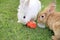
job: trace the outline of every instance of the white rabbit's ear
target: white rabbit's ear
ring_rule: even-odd
[[[20,0],[20,4],[24,3],[25,0]]]
[[[28,6],[30,2],[30,0],[26,0],[25,5]]]
[[[23,5],[28,6],[30,1],[31,0],[20,0],[20,4],[25,4]]]

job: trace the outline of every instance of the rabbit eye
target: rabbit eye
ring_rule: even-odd
[[[45,16],[40,16],[43,18]]]
[[[24,16],[23,18],[25,19],[27,17]]]

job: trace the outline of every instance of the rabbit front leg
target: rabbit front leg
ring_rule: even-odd
[[[23,14],[18,8],[17,18],[18,16],[18,23],[22,23],[22,20]]]
[[[21,16],[19,11],[17,15],[18,17],[18,21],[16,22],[20,23],[21,21]]]
[[[54,40],[60,40],[60,23],[58,22],[57,22],[53,25],[53,29],[54,35],[52,38]]]

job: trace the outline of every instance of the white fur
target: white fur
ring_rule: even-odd
[[[44,28],[45,28],[45,24],[41,23],[36,24],[39,26],[37,27]]]
[[[18,22],[25,24],[32,19],[36,18],[38,13],[41,9],[41,2],[38,0],[30,0],[29,3],[29,5],[28,2],[28,0],[20,0],[20,3],[17,16],[18,16]],[[26,18],[25,19],[22,17],[26,16]],[[28,5],[27,5],[25,4],[28,4]]]

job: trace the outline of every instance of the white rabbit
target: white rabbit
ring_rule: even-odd
[[[18,22],[21,23],[25,24],[32,19],[35,19],[36,18],[38,13],[41,9],[41,2],[38,0],[20,0],[20,3],[17,16],[18,16]]]

